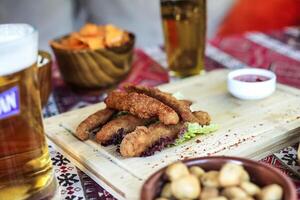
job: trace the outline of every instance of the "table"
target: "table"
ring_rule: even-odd
[[[223,38],[215,38],[207,43],[206,50],[206,59],[205,64],[208,71],[220,68],[225,68],[234,69],[246,67],[258,67],[272,70],[278,75],[278,82],[300,88],[300,29],[294,27],[290,27],[281,30],[265,33],[255,32],[242,35]],[[62,199],[73,200],[81,200],[85,199],[94,200],[98,199],[111,200],[116,199],[111,195],[62,155],[62,153],[56,150],[54,144],[48,140],[50,153],[54,168],[54,171],[57,178]],[[163,66],[166,66],[166,58],[163,49],[159,47],[140,49],[135,50],[135,57],[133,63],[133,68],[129,76],[120,85],[126,82],[132,82],[147,85],[154,86],[172,81],[178,80],[178,78],[170,77]],[[92,92],[80,91],[75,92],[65,85],[60,76],[56,66],[53,66],[53,79],[54,87],[48,103],[44,110],[44,116],[47,117],[102,101],[105,97],[105,91],[94,91]],[[295,145],[288,147],[261,160],[263,162],[273,165],[291,177],[296,185],[300,200],[300,167],[297,163],[296,151],[297,147],[297,141],[295,141]]]

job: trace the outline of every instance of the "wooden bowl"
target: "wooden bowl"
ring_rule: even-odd
[[[123,79],[128,73],[131,67],[131,63],[132,59],[135,40],[135,36],[130,33],[130,40],[125,44],[119,47],[110,48],[93,50],[74,50],[57,48],[51,41],[50,43],[51,47],[54,53],[62,76],[65,82],[69,84],[78,88],[83,88],[94,89],[104,87],[115,84]],[[54,42],[60,42],[63,38],[68,37],[68,35],[61,38],[54,40]]]
[[[44,51],[39,51],[38,54],[43,58],[48,60],[49,61],[44,64],[41,64],[41,66],[38,62],[38,72],[39,86],[41,102],[42,107],[43,107],[47,104],[52,88],[52,71],[51,66],[52,68],[52,62],[51,55],[48,53]]]
[[[227,157],[218,156],[214,157],[205,157],[193,159],[186,160],[182,161],[188,166],[199,166],[205,170],[220,170],[225,163],[232,162],[243,165],[251,177],[251,181],[255,183],[260,186],[264,186],[275,183],[281,185],[284,191],[284,195],[283,200],[297,200],[297,195],[295,186],[289,178],[277,169],[269,165],[246,159],[242,158],[232,157]],[[141,200],[153,200],[158,197],[159,193],[161,192],[161,188],[163,184],[163,177],[166,167],[151,175],[148,179],[144,184],[142,188],[141,195]]]

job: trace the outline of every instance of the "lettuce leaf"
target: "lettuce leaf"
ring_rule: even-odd
[[[178,145],[183,143],[194,138],[199,135],[203,135],[211,133],[217,131],[219,127],[216,124],[204,125],[203,126],[197,123],[187,123],[187,127],[185,131],[179,138],[175,140],[174,145]]]
[[[172,96],[176,98],[178,100],[184,100],[185,98],[185,97],[182,93],[178,91],[178,92],[173,93]]]

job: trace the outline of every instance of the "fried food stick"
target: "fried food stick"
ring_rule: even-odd
[[[188,107],[189,107],[194,103],[192,101],[188,100],[180,100],[178,101],[183,102],[181,103]]]
[[[190,109],[188,104],[182,101],[178,100],[169,93],[163,92],[158,89],[150,87],[140,86],[135,86],[131,84],[128,84],[124,86],[124,88],[128,93],[133,92],[144,94],[153,98],[157,99],[167,105],[173,109],[179,114],[183,121],[188,122],[196,122],[202,125],[206,125],[208,124],[204,124],[202,120],[200,120],[192,114],[192,112]]]
[[[193,113],[193,114],[197,119],[199,124],[202,125],[209,125],[211,121],[210,115],[206,112],[202,111],[195,111],[191,113]]]
[[[128,111],[128,112],[141,118],[145,118],[158,117],[161,122],[168,125],[171,124],[177,124],[179,121],[179,117],[177,113],[173,109],[159,101],[158,100],[143,94],[136,93],[134,92],[130,93],[117,91],[114,91],[109,94],[105,100],[105,102],[108,108],[124,111]]]
[[[151,125],[148,128],[144,126],[137,127],[136,130],[126,135],[122,141],[120,147],[120,151],[121,155],[125,157],[146,156],[153,155],[157,151],[162,150],[166,146],[173,143],[180,133],[185,130],[185,123],[181,122],[175,125],[165,125],[159,122]],[[196,118],[201,117],[202,122],[206,124],[210,121],[209,115],[207,113],[200,111],[196,111],[192,113]]]
[[[94,129],[106,123],[112,116],[116,111],[113,110],[108,108],[105,108],[94,113],[89,116],[83,121],[80,123],[76,129],[75,136],[81,140],[85,140],[88,139],[89,135],[90,132]]]
[[[134,131],[137,126],[142,126],[146,124],[150,119],[142,119],[137,117],[130,114],[125,114],[127,115],[122,115],[112,120],[107,123],[97,132],[96,137],[96,141],[101,144],[106,146],[107,145],[115,144],[114,145],[120,144],[125,134]]]
[[[173,125],[166,125],[161,123],[157,123],[153,124],[148,127],[142,126],[137,127],[134,131],[126,135],[122,141],[120,147],[120,152],[122,156],[127,157],[134,157],[153,154],[155,152],[147,152],[148,149],[155,144],[161,140],[164,144],[157,144],[164,148],[168,144],[172,143],[177,137],[180,131],[184,126],[184,122]],[[156,150],[161,150],[160,148]]]

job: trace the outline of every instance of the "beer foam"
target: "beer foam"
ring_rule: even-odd
[[[31,26],[27,24],[1,24],[0,27],[0,76],[8,75],[22,70],[30,66],[37,61],[38,43],[37,45],[38,39],[38,34],[36,30]]]

